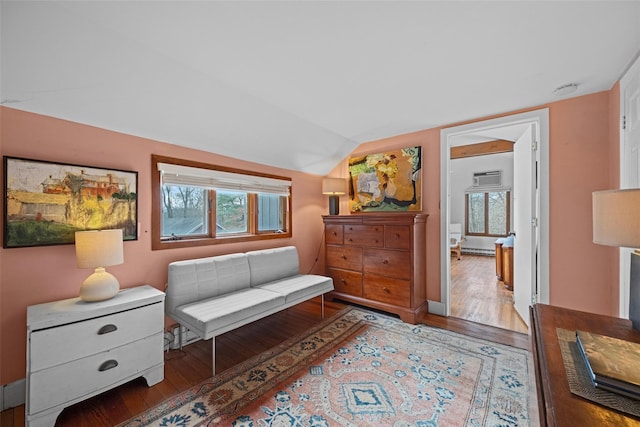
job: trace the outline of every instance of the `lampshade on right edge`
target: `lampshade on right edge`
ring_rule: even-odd
[[[593,243],[611,246],[634,248],[640,248],[640,189],[620,189],[612,190],[593,192]]]

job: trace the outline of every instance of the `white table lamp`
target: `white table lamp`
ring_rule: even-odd
[[[104,267],[121,264],[124,262],[123,251],[123,234],[121,229],[113,229],[114,230],[79,231],[75,233],[75,241],[77,268],[95,268],[94,272],[84,281],[80,289],[80,298],[85,301],[100,301],[110,299],[119,292],[119,282],[114,276],[106,271]]]

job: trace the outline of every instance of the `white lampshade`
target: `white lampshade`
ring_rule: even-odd
[[[80,231],[75,233],[76,260],[78,268],[95,268],[95,272],[84,281],[80,289],[80,298],[86,301],[100,301],[108,299],[116,295],[119,289],[119,283],[113,275],[105,271],[104,267],[123,263],[123,234],[121,229],[114,230]]]
[[[620,189],[616,190],[599,191],[593,193],[593,243],[611,246],[634,248],[640,248],[640,189]]]
[[[325,194],[336,195],[345,194],[347,189],[347,183],[345,179],[339,178],[324,178],[322,184],[322,193]]]

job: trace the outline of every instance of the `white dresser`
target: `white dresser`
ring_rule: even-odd
[[[141,376],[146,379],[149,387],[164,379],[163,335],[164,319],[164,293],[148,285],[121,290],[114,298],[99,302],[85,302],[77,298],[30,306],[27,311],[26,421],[28,426],[53,426],[58,415],[66,407]]]

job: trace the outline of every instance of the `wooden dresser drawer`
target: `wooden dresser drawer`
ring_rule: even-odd
[[[343,270],[332,268],[328,268],[327,272],[330,277],[332,277],[334,285],[334,290],[338,292],[345,293],[356,296],[362,296],[363,293],[362,288],[362,274],[359,272]]]
[[[32,373],[29,384],[31,400],[30,409],[33,413],[48,409],[96,391],[108,388],[113,385],[142,371],[150,366],[163,364],[163,334],[161,332],[144,339],[119,347],[48,369]],[[47,393],[35,393],[44,390],[52,391]]]
[[[362,248],[358,247],[342,246],[327,245],[326,250],[326,259],[327,267],[332,267],[353,270],[361,271],[362,265]]]
[[[327,244],[343,244],[343,226],[341,225],[329,224],[325,226],[325,240]]]
[[[364,293],[364,297],[370,299],[400,306],[407,307],[411,307],[410,293],[411,285],[409,280],[404,280],[371,274],[365,274],[363,287]]]
[[[164,322],[163,303],[156,303],[135,309],[99,317],[82,322],[73,323],[51,328],[35,331],[30,335],[31,357],[31,371],[35,372],[39,370],[71,361],[140,339],[147,337],[155,333],[162,333]]]
[[[411,277],[411,260],[410,255],[407,251],[402,251],[379,249],[372,249],[368,248],[364,250],[363,263],[363,269],[364,273],[368,273],[377,274],[385,276],[409,280]]]
[[[344,236],[344,245],[358,245],[368,247],[383,247],[384,243],[384,225],[345,225]]]
[[[384,231],[385,248],[398,249],[404,249],[408,250],[410,247],[410,227],[401,225],[399,226],[385,226]]]

